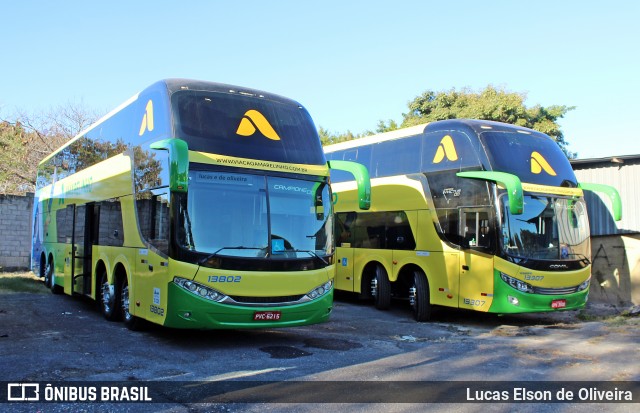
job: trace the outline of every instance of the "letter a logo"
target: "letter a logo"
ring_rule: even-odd
[[[434,164],[440,163],[446,156],[447,160],[451,161],[455,161],[459,158],[452,139],[450,135],[445,135],[441,140],[433,160]]]
[[[534,150],[531,155],[531,172],[535,174],[540,174],[543,170],[547,173],[552,176],[556,176],[557,175],[555,171],[541,154]]]
[[[143,117],[139,132],[139,136],[141,136],[147,131],[153,131],[154,127],[153,105],[152,100],[149,100],[146,106],[145,113]]]
[[[236,134],[243,136],[252,136],[258,129],[266,138],[273,140],[280,140],[279,136],[264,116],[256,110],[248,110],[244,115],[237,129]]]

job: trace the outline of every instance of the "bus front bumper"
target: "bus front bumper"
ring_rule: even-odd
[[[584,290],[569,294],[552,294],[548,295],[540,294],[534,294],[522,292],[508,285],[500,279],[497,271],[494,280],[494,299],[488,312],[505,314],[510,313],[524,313],[547,312],[573,310],[577,310],[584,307],[588,299],[588,295],[589,287]]]
[[[198,297],[171,283],[169,285],[167,311],[164,326],[175,328],[200,329],[247,329],[289,327],[320,323],[328,321],[332,309],[333,297],[333,290],[316,300],[300,304],[284,306],[268,306],[259,307],[222,304]],[[253,318],[257,312],[278,312],[278,320],[271,319],[257,321]]]

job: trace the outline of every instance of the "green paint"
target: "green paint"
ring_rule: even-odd
[[[612,203],[613,215],[615,221],[620,221],[622,218],[622,205],[620,196],[618,192],[614,187],[607,185],[602,184],[586,183],[581,183],[577,186],[584,190],[601,193],[605,195],[609,198]]]
[[[501,279],[499,270],[494,270],[494,298],[491,306],[488,312],[495,313],[522,313],[545,312],[582,309],[585,306],[587,299],[589,289],[570,294],[558,295],[546,295],[525,293],[512,288]],[[566,299],[566,307],[561,309],[555,309],[551,308],[551,301],[562,299]],[[516,306],[508,302],[508,296],[516,297],[519,301],[519,305]]]
[[[180,139],[173,138],[171,139],[167,139],[152,143],[150,147],[157,150],[166,150],[169,152],[170,174],[170,190],[176,192],[187,192],[188,188],[188,171],[189,163],[188,146],[186,142]]]
[[[519,215],[523,213],[523,191],[520,179],[515,175],[503,172],[489,171],[469,171],[467,172],[458,172],[456,175],[463,178],[478,179],[495,182],[505,187],[508,193],[510,214]]]
[[[367,168],[363,165],[355,162],[347,161],[333,160],[328,162],[330,169],[342,170],[351,173],[354,177],[356,181],[358,190],[359,208],[367,211],[371,205],[371,190],[370,177]]]

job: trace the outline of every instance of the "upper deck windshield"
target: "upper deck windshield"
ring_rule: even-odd
[[[569,161],[556,142],[546,135],[533,131],[492,131],[490,132],[482,132],[480,136],[489,157],[493,170],[515,174],[523,182],[552,186],[577,187],[577,180]]]
[[[277,259],[281,260],[300,259],[325,261],[325,257],[333,254],[333,231],[331,201],[328,184],[321,182],[269,176],[223,172],[191,171],[189,175],[189,192],[185,202],[180,205],[178,221],[178,242],[182,248],[214,258],[223,257]]]
[[[503,195],[500,199],[500,204],[502,216],[501,220],[502,246],[503,253],[510,257],[534,260],[573,261],[583,260],[590,258],[589,229],[588,219],[584,200],[546,195],[525,195],[524,200],[524,211],[522,215],[510,215],[507,195]]]
[[[251,94],[227,93],[204,91],[184,90],[175,92],[172,96],[175,136],[186,141],[190,150],[242,158],[297,164],[316,165],[325,165],[326,162],[315,127],[307,111],[299,105],[286,101],[271,100],[264,97]]]

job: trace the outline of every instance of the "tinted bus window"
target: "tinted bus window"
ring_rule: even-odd
[[[325,165],[325,160],[314,124],[306,110],[300,106],[281,103],[252,96],[202,91],[180,91],[172,94],[176,129],[176,137],[183,139],[187,142],[190,150],[207,152],[242,158],[265,160],[298,164]]]
[[[494,170],[511,173],[518,176],[524,182],[553,186],[565,186],[574,187],[578,184],[573,170],[566,156],[558,147],[556,142],[544,135],[507,132],[484,132],[481,136]]]

